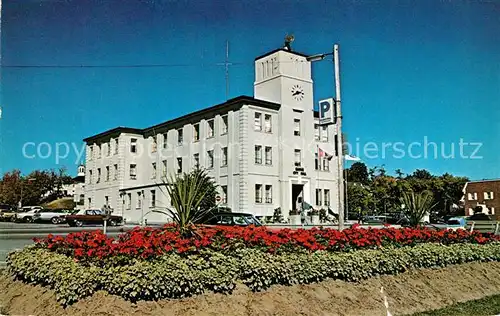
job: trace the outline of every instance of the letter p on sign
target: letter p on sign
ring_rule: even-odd
[[[331,99],[320,100],[319,103],[319,122],[321,125],[325,124],[333,124],[336,122],[335,113],[335,103],[332,97]]]

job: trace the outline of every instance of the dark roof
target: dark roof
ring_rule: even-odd
[[[308,57],[309,55],[302,53],[298,52],[291,50],[293,51],[288,50],[285,48],[280,48],[273,50],[255,58],[255,60],[261,59],[275,53],[279,51],[283,51],[300,56],[304,57]]]
[[[249,96],[239,96],[222,103],[214,106],[190,113],[180,117],[143,129],[123,127],[118,127],[84,139],[84,142],[93,142],[100,139],[105,138],[117,137],[120,133],[132,133],[147,136],[177,128],[189,123],[193,122],[193,123],[205,118],[211,118],[218,114],[223,114],[233,110],[237,110],[244,105],[252,105],[273,110],[279,110],[281,106],[280,104],[257,99]]]
[[[473,180],[466,182],[469,183],[475,183],[490,182],[500,182],[500,179],[484,179],[480,180]]]
[[[101,138],[108,138],[115,137],[121,134],[122,133],[130,133],[141,134],[142,130],[141,129],[125,127],[117,127],[110,130],[88,137],[83,140],[85,142],[94,141]]]

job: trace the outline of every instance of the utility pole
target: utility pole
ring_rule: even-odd
[[[339,57],[339,45],[334,43],[333,48],[334,71],[335,81],[335,86],[336,126],[336,146],[338,150],[338,163],[337,167],[338,179],[338,194],[339,216],[339,230],[344,230],[344,193],[343,160],[343,156],[342,125],[341,102],[340,80]]]

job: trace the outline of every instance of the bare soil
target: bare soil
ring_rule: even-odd
[[[399,315],[440,308],[456,303],[480,298],[500,293],[500,262],[473,263],[437,269],[416,270],[395,276],[383,276],[356,283],[331,280],[309,285],[287,286],[274,286],[267,291],[255,294],[240,284],[232,295],[208,294],[181,300],[164,300],[156,302],[141,302],[134,304],[117,297],[100,292],[65,309],[56,302],[54,292],[40,286],[33,286],[14,281],[3,272],[0,276],[0,313],[11,315],[45,315],[49,316],[64,315],[78,316],[89,315],[123,316],[128,315],[235,315],[284,315],[355,315],[360,316],[387,315],[381,288],[382,286],[388,298],[390,312],[394,315]]]

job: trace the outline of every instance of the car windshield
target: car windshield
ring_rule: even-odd
[[[246,216],[245,218],[249,225],[250,224],[257,225],[261,225],[261,224],[255,217],[251,216]]]

